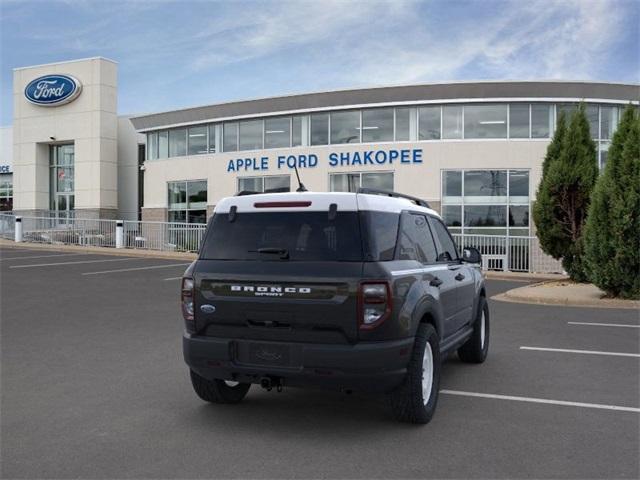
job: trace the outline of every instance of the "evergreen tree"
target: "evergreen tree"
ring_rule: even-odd
[[[640,298],[640,119],[635,109],[630,105],[625,110],[610,147],[608,159],[604,172],[598,180],[594,191],[585,230],[585,258],[588,277],[593,283],[610,295],[628,298]]]
[[[536,200],[532,207],[532,216],[537,229],[537,233],[542,249],[548,254],[557,259],[562,257],[564,251],[562,247],[562,240],[563,234],[559,224],[554,222],[555,214],[555,208],[550,188],[548,184],[549,180],[548,173],[549,167],[559,159],[566,133],[566,117],[563,110],[558,117],[555,131],[552,139],[547,149],[542,166],[542,177],[537,190]]]
[[[559,155],[548,163],[540,185],[533,214],[542,249],[556,259],[562,259],[563,267],[574,281],[587,281],[583,263],[583,242],[582,235],[591,193],[598,174],[595,144],[591,138],[584,105],[580,106],[572,116],[568,127],[562,137]]]

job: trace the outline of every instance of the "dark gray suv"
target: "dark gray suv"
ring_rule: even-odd
[[[222,199],[216,207],[197,260],[186,270],[182,283],[181,303],[186,329],[183,339],[184,357],[189,368],[194,389],[203,400],[216,403],[240,403],[253,383],[270,390],[290,386],[317,386],[343,390],[387,393],[396,418],[415,423],[428,423],[436,408],[442,359],[455,349],[464,362],[481,363],[486,359],[489,342],[489,314],[478,250],[466,248],[461,256],[439,215],[421,200],[387,191],[361,190],[357,193],[283,193],[244,195]]]

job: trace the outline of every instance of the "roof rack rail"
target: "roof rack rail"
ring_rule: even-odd
[[[370,194],[386,196],[397,198],[402,198],[407,199],[411,201],[417,205],[427,208],[431,208],[427,201],[416,197],[392,191],[379,189],[369,188],[358,188],[356,193],[361,194]]]

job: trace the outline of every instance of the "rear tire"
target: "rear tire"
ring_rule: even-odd
[[[432,325],[421,323],[418,328],[413,349],[407,370],[407,375],[403,383],[398,389],[391,393],[389,397],[393,414],[400,421],[418,424],[426,424],[431,420],[436,408],[438,397],[441,366],[438,334]]]
[[[191,370],[190,375],[192,385],[195,392],[202,400],[213,403],[226,404],[235,404],[241,402],[246,395],[251,385],[252,384],[246,383],[228,382],[216,379],[212,380],[207,380]]]
[[[472,363],[483,363],[487,357],[489,345],[489,331],[490,333],[489,310],[485,297],[480,297],[476,318],[472,335],[457,351],[459,357],[463,362]]]

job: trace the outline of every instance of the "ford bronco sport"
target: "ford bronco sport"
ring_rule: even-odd
[[[425,424],[431,419],[437,404],[442,358],[454,350],[464,362],[481,363],[486,359],[489,342],[489,314],[478,250],[471,248],[463,250],[462,257],[440,216],[421,200],[391,192],[361,189],[356,193],[277,193],[241,195],[220,200],[210,221],[198,258],[187,270],[182,281],[181,303],[186,329],[183,339],[184,356],[195,392],[205,401],[220,403],[240,403],[253,383],[279,390],[284,386],[316,386],[351,391],[388,393],[392,410],[399,420]]]

